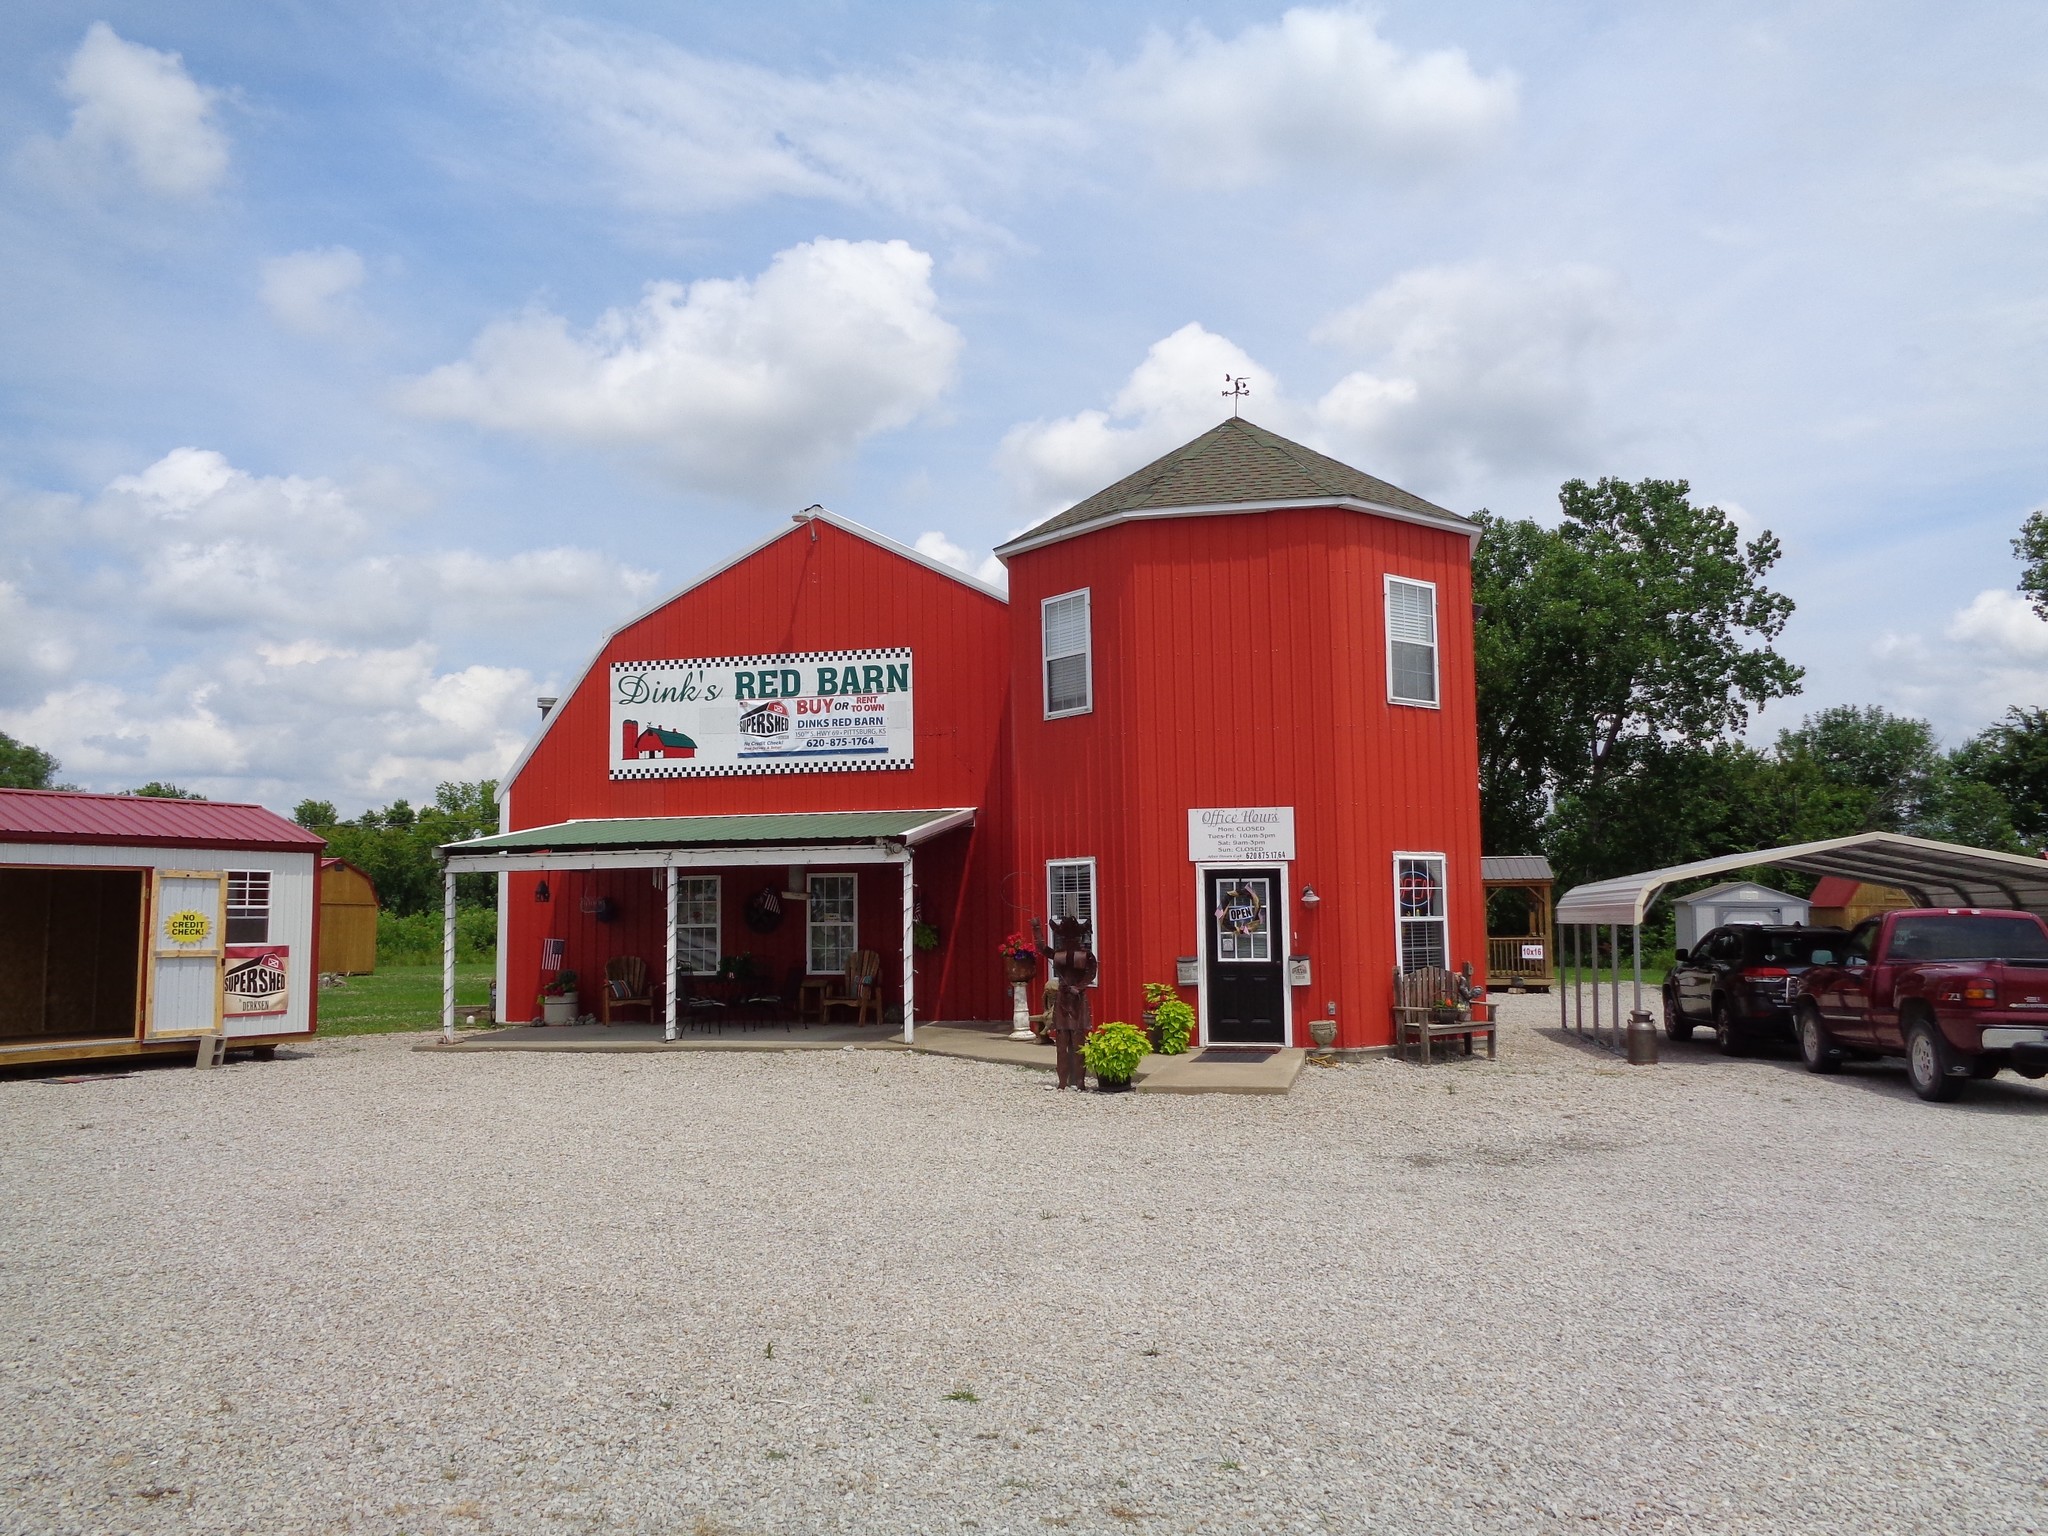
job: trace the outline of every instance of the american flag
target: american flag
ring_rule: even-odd
[[[559,970],[563,967],[565,940],[558,938],[544,938],[542,945],[541,967],[547,970]]]

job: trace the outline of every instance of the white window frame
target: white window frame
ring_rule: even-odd
[[[1045,598],[1041,603],[1041,681],[1045,719],[1063,718],[1092,712],[1093,702],[1092,671],[1092,588],[1083,588]],[[1052,654],[1047,647],[1047,631],[1049,611],[1054,604],[1070,601],[1076,598],[1081,600],[1083,617],[1081,649]],[[1055,710],[1052,703],[1050,671],[1052,661],[1068,659],[1078,655],[1083,659],[1084,701],[1077,706]]]
[[[1097,860],[1094,855],[1046,860],[1046,896],[1047,940],[1051,940],[1050,923],[1057,914],[1054,884],[1055,870],[1085,868],[1087,875],[1087,908],[1086,917],[1091,944],[1099,962],[1101,956],[1099,921],[1099,890]],[[1099,986],[1099,970],[1098,979],[1090,985]]]
[[[827,976],[845,974],[847,960],[843,960],[836,966],[821,970],[816,966],[818,936],[824,928],[838,929],[843,927],[847,933],[846,955],[848,959],[859,951],[858,924],[859,896],[857,874],[848,872],[811,873],[807,879],[805,966],[807,975]],[[830,925],[817,922],[817,890],[821,881],[846,882],[851,892],[851,915],[844,923],[834,920]]]
[[[1451,969],[1449,893],[1447,856],[1440,852],[1416,851],[1398,851],[1393,854],[1391,868],[1394,923],[1394,954],[1396,968],[1406,975],[1404,938],[1407,923],[1435,923],[1440,925],[1445,970]],[[1436,864],[1438,889],[1442,892],[1442,914],[1431,917],[1404,917],[1401,911],[1400,883],[1402,862],[1413,860],[1428,860]]]
[[[677,872],[677,932],[674,940],[678,974],[698,976],[715,975],[723,959],[723,904],[722,877],[718,875],[696,875]],[[708,968],[688,968],[682,935],[685,931],[700,934],[708,930],[711,935],[712,960]],[[708,887],[714,916],[710,925],[683,922],[683,917],[691,901],[701,900],[704,887]],[[694,898],[688,893],[693,884],[700,889]]]
[[[236,944],[269,944],[275,878],[270,870],[232,870],[227,872],[222,906],[222,942]],[[263,931],[260,936],[237,935],[233,932],[236,922],[261,921]]]
[[[1383,578],[1383,627],[1385,635],[1385,657],[1387,698],[1389,703],[1406,707],[1441,709],[1440,622],[1437,586],[1434,582],[1388,574]],[[1425,700],[1399,695],[1396,691],[1394,649],[1397,642],[1393,627],[1392,591],[1397,584],[1426,590],[1429,594],[1431,639],[1429,644],[1432,698]],[[1402,640],[1402,644],[1417,644],[1413,641]]]

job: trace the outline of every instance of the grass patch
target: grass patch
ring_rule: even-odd
[[[385,967],[372,974],[351,977],[345,986],[320,989],[318,1033],[321,1037],[438,1029],[440,1022],[442,975],[439,965],[407,967]],[[487,963],[468,963],[456,967],[456,1001],[458,1005],[486,1003],[494,967]]]
[[[971,1390],[963,1387],[945,1394],[944,1401],[952,1402],[977,1403],[981,1401],[978,1395]]]

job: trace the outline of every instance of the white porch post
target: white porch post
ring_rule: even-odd
[[[912,854],[907,846],[903,852],[902,869],[903,1032],[904,1044],[914,1043],[915,950],[914,939],[914,866]]]
[[[676,931],[678,913],[679,889],[677,868],[672,864],[666,867],[666,901],[667,921],[665,941],[664,1021],[664,1039],[671,1042],[677,1040],[678,1022]]]
[[[453,1044],[455,1035],[456,873],[450,868],[444,872],[444,949],[441,1023],[443,1042]]]

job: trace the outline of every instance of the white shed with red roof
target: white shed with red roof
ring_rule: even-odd
[[[260,806],[59,791],[0,790],[0,1065],[193,1050],[202,1039],[267,1053],[282,1041],[310,1036],[316,1027],[318,878],[322,838]]]

